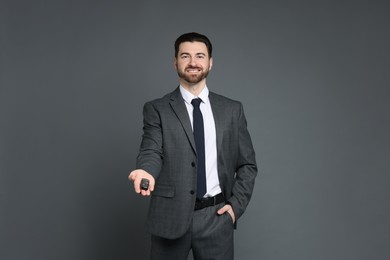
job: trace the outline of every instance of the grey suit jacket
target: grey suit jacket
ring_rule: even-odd
[[[189,117],[179,87],[174,91],[161,98],[145,103],[143,112],[144,118],[143,135],[139,154],[137,158],[137,168],[142,169],[153,175],[156,181],[155,188],[152,194],[146,225],[147,230],[154,235],[171,239],[180,237],[188,230],[193,215],[196,196],[196,155],[195,142]],[[255,155],[241,103],[210,92],[209,97],[216,126],[218,171],[220,186],[225,197],[232,206],[237,220],[243,214],[250,200],[254,186],[257,169]]]

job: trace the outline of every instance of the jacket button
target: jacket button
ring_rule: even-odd
[[[195,162],[192,162],[191,165],[193,167],[195,167],[196,166]]]
[[[193,195],[195,193],[194,190],[191,190],[190,193],[191,194]]]

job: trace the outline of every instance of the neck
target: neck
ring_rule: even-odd
[[[180,81],[180,85],[185,89],[195,96],[197,96],[202,92],[206,85],[206,83],[205,79],[197,83],[188,83],[187,81],[181,80]]]

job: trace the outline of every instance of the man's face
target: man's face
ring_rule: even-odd
[[[205,44],[201,42],[184,42],[180,44],[178,53],[174,60],[174,64],[180,78],[186,82],[191,85],[198,83],[206,78],[212,66],[212,58],[209,57],[207,48]]]

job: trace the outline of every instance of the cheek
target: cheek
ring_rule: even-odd
[[[182,62],[181,63],[177,63],[176,66],[177,69],[179,70],[183,70],[186,66],[186,64]]]

